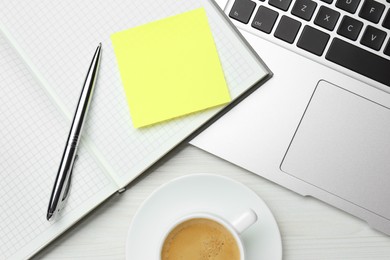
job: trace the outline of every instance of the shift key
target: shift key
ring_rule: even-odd
[[[241,22],[246,24],[248,23],[253,12],[257,4],[249,0],[236,0],[229,14],[230,17]]]
[[[346,42],[335,37],[332,42],[326,55],[326,59],[372,79],[381,83],[385,85],[390,86],[390,61],[377,55],[363,49]]]

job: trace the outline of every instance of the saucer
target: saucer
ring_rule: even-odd
[[[246,251],[246,260],[253,260],[261,259],[274,260],[282,260],[282,245],[280,233],[276,222],[270,210],[261,198],[249,188],[240,183],[228,178],[216,175],[202,174],[196,174],[178,178],[160,187],[149,196],[136,213],[129,228],[126,245],[126,259],[136,260],[141,259],[159,260],[160,256],[159,251],[161,240],[165,232],[174,221],[181,217],[194,212],[209,212],[231,221],[249,208],[253,209],[258,214],[258,221],[250,227],[241,235]]]

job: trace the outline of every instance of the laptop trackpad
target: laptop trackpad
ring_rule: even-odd
[[[293,176],[362,207],[386,218],[390,218],[390,205],[388,201],[390,197],[390,109],[373,102],[339,87],[324,81],[320,81],[310,102],[286,155],[281,167],[283,171]]]

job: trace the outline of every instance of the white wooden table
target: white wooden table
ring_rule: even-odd
[[[364,222],[341,211],[309,197],[302,197],[290,191],[229,163],[189,145],[171,155],[130,186],[126,192],[121,195],[116,195],[85,218],[79,223],[36,255],[35,259],[125,259],[125,245],[128,228],[133,217],[143,201],[156,189],[161,185],[177,177],[197,173],[206,173],[222,175],[229,177],[243,183],[253,190],[266,202],[276,218],[281,232],[283,243],[283,259],[390,259],[390,238],[372,229]]]

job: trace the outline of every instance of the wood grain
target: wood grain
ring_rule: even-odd
[[[34,259],[124,259],[127,231],[133,216],[144,200],[156,189],[161,185],[177,177],[197,173],[207,173],[227,176],[246,185],[257,193],[267,204],[272,211],[278,223],[283,241],[283,259],[289,260],[322,259],[390,259],[390,237],[372,229],[364,222],[350,215],[310,197],[303,197],[216,157],[187,144],[179,151],[171,154],[156,166],[151,169],[129,186],[127,191],[120,195],[115,195],[35,256]]]

